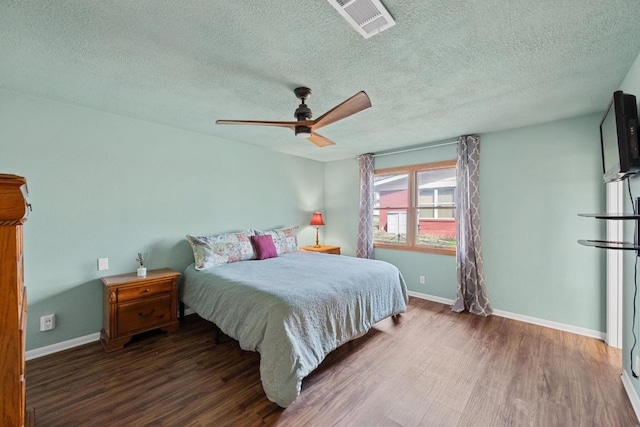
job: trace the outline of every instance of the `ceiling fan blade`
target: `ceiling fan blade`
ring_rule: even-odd
[[[216,120],[215,124],[240,125],[249,125],[270,126],[279,127],[294,128],[297,126],[311,126],[315,123],[312,121],[266,121],[244,120]]]
[[[325,137],[314,132],[312,132],[311,136],[306,139],[308,140],[320,148],[332,145],[335,145],[335,143]]]
[[[363,91],[356,94],[327,112],[314,121],[313,129],[318,129],[350,116],[371,107],[371,103],[367,94]]]

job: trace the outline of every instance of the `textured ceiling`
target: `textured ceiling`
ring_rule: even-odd
[[[548,3],[528,0],[382,0],[398,24],[369,39],[364,39],[324,0],[203,1],[0,0],[0,89],[34,95],[224,138],[231,144],[242,142],[317,160],[328,161],[451,138],[468,133],[482,133],[532,124],[603,110],[640,51],[639,0],[560,0]],[[304,84],[314,91],[308,103],[316,117],[362,89],[370,95],[373,108],[322,129],[320,133],[335,141],[338,145],[321,149],[281,128],[214,125],[215,119],[293,120],[293,112],[299,103],[291,90]]]

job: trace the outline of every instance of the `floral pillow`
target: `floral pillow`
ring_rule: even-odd
[[[297,251],[298,247],[297,238],[297,232],[298,226],[289,227],[265,231],[255,230],[255,235],[271,235],[274,244],[278,255],[285,253]]]
[[[250,236],[254,235],[253,230],[246,230],[241,232],[199,237],[190,235],[185,236],[193,250],[195,262],[195,269],[200,270],[227,263],[253,259],[255,258],[255,252],[250,240]]]

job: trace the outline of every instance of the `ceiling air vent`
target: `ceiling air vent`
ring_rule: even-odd
[[[364,38],[368,38],[395,25],[395,21],[380,0],[327,0]]]

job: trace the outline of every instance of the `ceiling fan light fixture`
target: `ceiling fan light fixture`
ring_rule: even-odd
[[[309,138],[311,135],[311,128],[307,126],[296,126],[295,129],[295,134],[297,137],[304,138]]]

